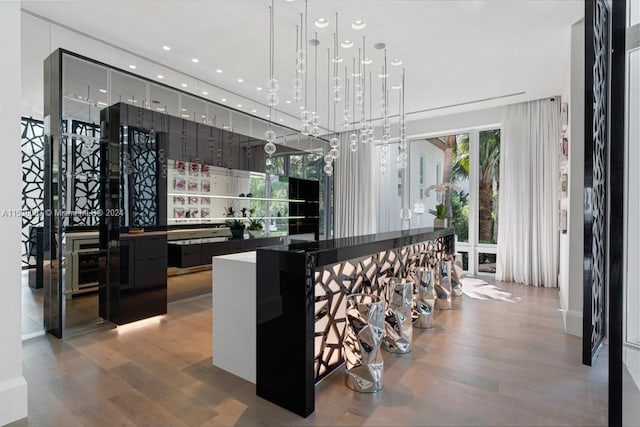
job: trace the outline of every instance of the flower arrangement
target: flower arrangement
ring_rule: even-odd
[[[430,197],[430,192],[433,191],[436,193],[438,201],[441,201],[443,195],[447,190],[460,191],[461,187],[452,183],[448,183],[443,183],[435,185],[432,185],[425,189],[424,193],[426,198]]]
[[[427,198],[430,197],[431,191],[435,192],[438,203],[435,207],[435,209],[430,209],[429,213],[435,216],[434,223],[434,227],[444,227],[449,213],[448,209],[444,203],[443,196],[448,190],[460,191],[462,188],[452,183],[447,182],[442,184],[432,185],[425,189],[424,193]]]

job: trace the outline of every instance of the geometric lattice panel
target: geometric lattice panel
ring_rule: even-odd
[[[72,196],[72,211],[95,213],[99,208],[99,197],[100,183],[99,179],[100,167],[100,146],[98,140],[84,140],[72,138],[72,167],[71,171],[73,175]],[[96,138],[100,138],[100,126],[95,124],[72,120],[72,133]],[[89,214],[87,215],[75,215],[71,217],[70,225],[83,225],[90,226],[99,224],[99,216]]]
[[[158,169],[156,139],[147,132],[144,132],[130,127],[129,151],[131,164],[130,176],[131,190],[131,197],[130,201],[131,211],[131,226],[136,227],[154,226],[158,224]]]
[[[606,332],[605,327],[606,248],[606,238],[607,192],[606,188],[608,139],[608,100],[609,32],[609,11],[605,0],[596,0],[595,5],[595,13],[593,25],[594,62],[592,71],[593,75],[593,151],[592,155],[593,167],[593,196],[592,249],[592,277],[591,290],[592,294],[591,319],[591,348],[593,352],[602,341]]]
[[[30,227],[43,226],[44,198],[44,129],[43,122],[30,118],[22,117],[21,122],[22,180],[22,258],[22,266],[27,267],[35,265],[35,260],[30,254],[31,247],[35,248],[35,242],[30,242]]]
[[[315,296],[314,371],[316,383],[329,374],[343,363],[342,348],[346,323],[346,296],[355,293],[368,293],[380,296],[386,279],[393,277],[406,277],[412,266],[425,265],[427,256],[442,256],[450,247],[449,236],[430,241],[382,252],[368,257],[346,261],[316,269],[314,287]]]

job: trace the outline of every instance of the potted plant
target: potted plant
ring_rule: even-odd
[[[261,237],[263,236],[264,220],[261,218],[250,218],[249,221],[247,228],[249,235],[253,238]]]
[[[433,224],[434,228],[442,228],[446,227],[447,211],[446,206],[442,203],[435,205],[436,209],[430,209],[428,212],[435,216]]]
[[[451,190],[455,191],[459,191],[462,189],[457,185],[448,182],[429,186],[424,192],[425,196],[429,199],[431,191],[435,191],[438,204],[435,205],[435,209],[430,209],[429,211],[434,217],[434,228],[443,228],[447,226],[447,221],[449,214],[447,207],[444,202],[445,198],[444,196],[446,192]]]
[[[243,219],[246,215],[246,208],[241,209],[242,217],[236,217],[236,212],[232,205],[228,207],[224,208],[224,214],[227,219],[226,222],[230,229],[232,234],[232,239],[244,239],[244,234],[245,224]]]

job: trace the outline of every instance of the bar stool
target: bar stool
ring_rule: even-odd
[[[451,254],[444,254],[442,262],[442,275],[443,279],[442,281],[454,297],[460,297],[463,293],[462,288],[462,284],[460,280],[462,269],[459,265],[455,255]]]
[[[384,364],[380,348],[384,335],[385,328],[384,311],[384,302],[380,297],[370,294],[351,294],[346,297],[346,316],[347,322],[343,344],[343,353],[346,369],[346,386],[355,391],[369,393],[377,392],[383,388],[383,374]]]
[[[422,329],[429,329],[433,327],[433,311],[435,304],[435,292],[433,283],[434,279],[433,269],[426,267],[416,267],[414,270],[414,283],[412,311],[413,326]]]
[[[383,340],[383,348],[388,351],[394,353],[407,353],[411,351],[413,330],[412,319],[412,305],[413,281],[394,277],[388,280],[385,287],[385,336]]]

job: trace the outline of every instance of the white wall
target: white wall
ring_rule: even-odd
[[[429,198],[424,196],[424,190],[430,186],[442,182],[442,174],[444,162],[444,152],[432,144],[424,140],[411,141],[410,148],[409,171],[410,175],[409,182],[409,201],[408,208],[413,209],[414,204],[418,202],[423,204],[425,208],[423,216],[413,215],[411,221],[411,227],[415,228],[420,227],[432,227],[434,216],[428,211],[435,208],[437,202],[436,193],[432,192]],[[423,158],[424,169],[423,184],[420,184],[420,158]]]
[[[563,313],[565,317],[565,333],[582,337],[583,284],[583,207],[584,173],[584,83],[585,76],[584,63],[584,20],[573,25],[571,31],[571,79],[569,93],[569,195],[567,236],[568,240],[568,249],[563,252],[561,247],[561,264],[568,265],[567,282],[569,288],[566,293],[561,286],[561,301]],[[561,273],[565,271],[561,266]]]
[[[2,348],[0,352],[0,426],[27,416],[27,385],[22,375],[21,356],[21,271],[20,251],[21,221],[19,215],[9,216],[2,214],[0,218],[0,234],[3,238],[0,244],[0,275],[2,279],[2,291],[0,299],[0,341]],[[0,210],[21,209],[20,112],[17,106],[21,103],[20,83],[21,79],[20,50],[20,1],[2,1],[0,5],[0,40],[3,40],[3,63],[0,69],[0,92],[2,96],[0,103],[0,139],[3,143],[2,157],[0,155],[0,176],[3,186],[0,196]]]

